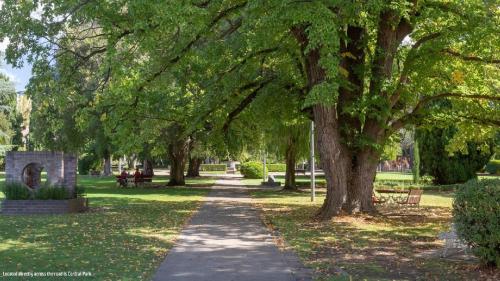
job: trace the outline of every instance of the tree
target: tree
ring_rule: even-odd
[[[450,141],[457,132],[456,127],[449,127],[445,128],[441,128],[421,129],[417,131],[417,136],[421,160],[421,172],[433,176],[435,184],[450,184],[463,183],[471,179],[477,178],[477,172],[487,164],[493,154],[493,140],[491,139],[486,143],[469,142],[467,145],[468,149],[465,153],[461,152],[454,152],[452,155],[446,148]],[[484,146],[486,151],[483,150]]]
[[[73,56],[69,70],[97,55],[105,56],[104,64],[94,76],[111,83],[102,96],[110,97],[113,93],[124,93],[131,97],[130,107],[139,96],[149,102],[161,100],[167,105],[176,100],[168,95],[149,95],[174,84],[193,87],[196,91],[171,91],[179,100],[193,105],[188,116],[195,119],[173,125],[178,130],[170,130],[172,157],[181,157],[191,132],[203,125],[202,119],[215,124],[223,119],[231,119],[233,110],[241,111],[255,101],[254,97],[274,89],[286,89],[302,101],[302,111],[315,121],[317,146],[327,182],[327,196],[318,214],[319,218],[327,219],[342,212],[374,212],[371,197],[377,164],[386,141],[401,128],[419,126],[427,122],[472,122],[491,127],[499,125],[498,63],[496,52],[500,43],[499,20],[495,4],[479,0],[438,2],[430,1],[295,1],[291,0],[251,1],[213,1],[202,2],[180,1],[173,4],[150,1],[100,1],[94,4],[53,1],[44,7],[41,19],[33,20],[28,15],[38,7],[28,2],[5,2],[0,13],[0,37],[9,36],[10,40],[7,56],[11,62],[20,62],[23,54],[32,59],[50,61],[54,48]],[[75,50],[71,43],[90,37],[83,32],[75,33],[73,27],[86,24],[103,40],[89,48]],[[425,106],[437,100],[450,100],[452,107],[445,109],[436,109]]]

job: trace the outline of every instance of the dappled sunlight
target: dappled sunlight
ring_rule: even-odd
[[[439,233],[448,230],[451,222],[451,203],[453,194],[449,192],[425,192],[422,199],[422,206],[418,208],[404,208],[396,206],[377,206],[378,213],[374,215],[365,214],[349,216],[338,216],[329,221],[317,221],[312,219],[322,202],[322,197],[315,203],[311,203],[308,192],[289,192],[255,191],[253,194],[256,204],[264,210],[266,223],[282,235],[290,246],[301,255],[306,262],[324,274],[336,276],[340,267],[356,277],[375,279],[412,279],[416,276],[432,276],[438,279],[444,278],[450,274],[459,274],[466,279],[480,273],[469,270],[469,264],[461,261],[444,261],[435,256],[422,258],[422,253],[441,250],[444,244],[438,237]],[[440,266],[427,266],[433,263]]]
[[[85,186],[90,205],[90,211],[85,213],[60,215],[14,216],[0,216],[0,256],[3,271],[66,271],[71,270],[95,272],[97,279],[117,280],[118,276],[132,280],[150,279],[156,268],[172,246],[174,240],[192,213],[199,205],[207,190],[188,188],[144,189],[120,189],[116,187],[114,178],[80,177],[80,184]]]

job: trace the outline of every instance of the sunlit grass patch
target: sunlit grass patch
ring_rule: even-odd
[[[276,230],[284,239],[287,245],[297,252],[306,264],[318,272],[319,280],[343,280],[338,274],[340,268],[347,271],[354,280],[398,280],[414,279],[416,275],[440,279],[444,276],[461,276],[457,280],[475,278],[478,272],[471,271],[466,264],[447,261],[440,262],[438,267],[427,267],[436,257],[422,258],[418,255],[430,250],[438,252],[442,247],[442,241],[438,240],[439,233],[448,230],[451,222],[451,212],[452,192],[425,191],[422,200],[422,207],[416,208],[380,207],[377,215],[338,216],[329,221],[315,221],[313,216],[323,202],[325,194],[323,189],[318,192],[317,202],[311,202],[309,192],[252,191],[256,204],[262,208],[265,220],[269,227]]]
[[[157,267],[165,257],[174,240],[191,214],[199,205],[201,200],[208,190],[192,188],[136,189],[120,189],[116,187],[114,178],[80,177],[79,185],[85,185],[91,208],[90,212],[80,214],[62,215],[0,216],[0,267],[4,272],[17,271],[39,271],[43,272],[78,271],[92,272],[95,280],[150,280]]]

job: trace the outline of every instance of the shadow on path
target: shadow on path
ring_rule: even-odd
[[[205,202],[198,212],[194,215],[189,224],[182,232],[176,244],[156,272],[155,281],[170,280],[211,280],[215,281],[236,280],[240,281],[255,280],[268,280],[272,281],[291,280],[311,280],[310,271],[303,267],[294,254],[281,252],[274,243],[272,237],[260,220],[258,211],[250,205],[251,199],[237,178],[224,178],[219,180],[205,199]]]

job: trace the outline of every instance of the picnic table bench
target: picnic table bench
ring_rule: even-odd
[[[117,185],[118,183],[120,187],[127,187],[129,182],[133,182],[135,185],[143,183],[151,183],[153,179],[153,176],[145,176],[138,178],[136,178],[132,175],[128,175],[126,179],[123,179],[121,175],[117,176],[116,175],[116,179]]]
[[[391,204],[397,204],[403,206],[414,206],[418,207],[424,190],[414,189],[407,190],[387,189],[375,189],[379,195],[379,197],[375,196],[375,193],[372,197],[375,204],[380,204],[384,203]]]

